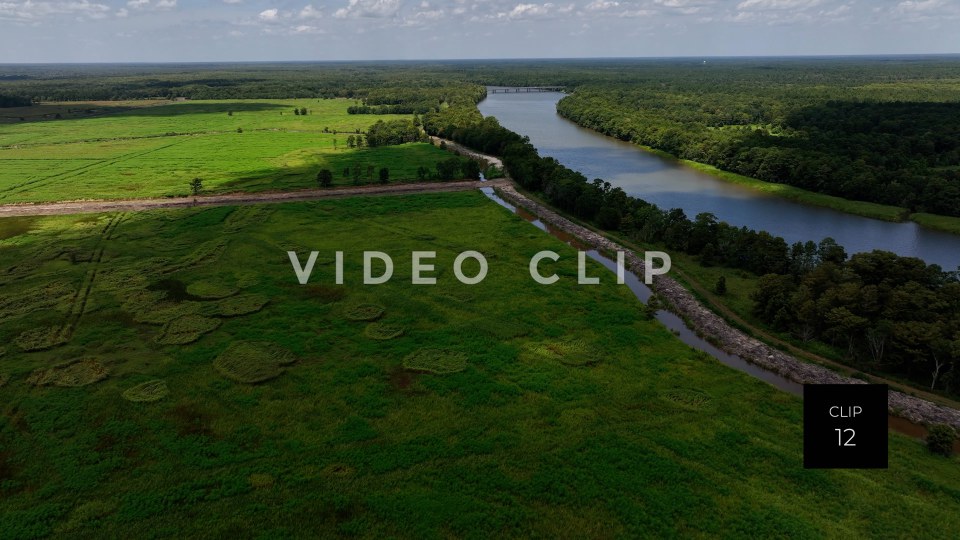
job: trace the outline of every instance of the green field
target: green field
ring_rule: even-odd
[[[333,170],[335,185],[353,184],[353,176],[343,176],[344,169],[358,167],[362,170],[361,182],[375,182],[380,168],[389,168],[391,181],[415,180],[418,167],[434,170],[437,162],[451,156],[430,144],[414,143],[400,147],[348,148],[347,137],[381,119],[394,119],[399,116],[349,115],[345,109],[355,101],[343,99],[208,101],[187,102],[135,109],[97,117],[0,124],[0,203],[87,199],[139,198],[188,195],[192,178],[201,178],[206,193],[316,188],[316,173],[324,167]],[[294,115],[293,108],[309,108],[307,116]]]
[[[576,286],[576,253],[475,192],[140,213],[0,220],[0,506],[3,538],[29,538],[52,534],[86,537],[179,536],[230,537],[407,537],[416,538],[714,536],[956,537],[960,530],[960,470],[955,459],[933,457],[916,441],[891,433],[890,470],[803,470],[800,400],[687,348],[660,324],[647,319],[639,302],[595,263],[588,272],[606,277],[599,286]],[[363,250],[384,250],[394,256],[396,276],[384,286],[362,286],[360,268]],[[491,267],[486,281],[471,288],[457,283],[451,260],[464,249],[484,252]],[[536,286],[527,273],[528,258],[544,248],[560,252],[558,285]],[[435,249],[438,286],[411,286],[409,252]],[[299,286],[285,253],[289,249],[321,252],[310,285]],[[333,285],[333,256],[344,250],[346,286]]]
[[[924,213],[915,213],[910,215],[911,220],[925,227],[955,234],[960,234],[960,218],[955,217]]]

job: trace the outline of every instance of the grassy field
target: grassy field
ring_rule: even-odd
[[[427,144],[410,144],[398,147],[348,149],[347,137],[380,119],[394,119],[398,116],[348,115],[345,110],[354,101],[341,99],[313,100],[199,101],[130,109],[97,117],[0,124],[0,203],[85,199],[137,198],[189,195],[191,179],[201,177],[206,192],[281,190],[316,187],[316,174],[322,167],[333,170],[336,184],[353,184],[353,178],[342,175],[345,168],[361,167],[363,183],[377,181],[380,167],[389,168],[391,181],[414,180],[419,166],[434,170],[437,162],[451,156]],[[293,115],[293,108],[309,108],[308,116]]]
[[[516,536],[605,538],[649,536],[956,536],[960,531],[960,469],[955,459],[933,457],[916,441],[891,434],[890,470],[803,470],[800,400],[691,350],[650,319],[628,290],[605,278],[599,286],[576,286],[576,253],[475,192],[126,214],[0,220],[0,505],[0,530],[7,539],[55,534],[77,536],[313,537],[339,535],[424,538]],[[397,273],[385,286],[359,285],[362,250],[383,250],[393,255]],[[470,249],[486,254],[491,269],[484,283],[462,286],[452,276],[454,254]],[[558,285],[535,286],[526,271],[530,256],[544,248],[560,252]],[[436,250],[438,286],[411,286],[409,254],[413,250]],[[285,250],[321,251],[311,284],[298,285]],[[345,286],[332,284],[335,250],[346,251]],[[613,277],[591,262],[589,273]]]
[[[960,234],[960,218],[955,217],[924,213],[915,213],[910,215],[911,220],[925,227],[955,234]]]

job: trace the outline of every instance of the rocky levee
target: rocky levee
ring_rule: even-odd
[[[490,270],[487,259],[479,251],[462,251],[452,262],[454,275],[459,282],[466,285],[476,285],[485,279]],[[389,282],[394,276],[394,264],[392,256],[380,251],[364,251],[362,255],[362,284],[367,285],[377,285]],[[414,251],[410,253],[411,267],[410,283],[414,285],[435,285],[438,279],[431,275],[436,269],[437,252],[433,251]],[[561,277],[549,271],[549,261],[559,261],[560,255],[555,252],[546,250],[537,253],[530,258],[528,267],[531,280],[542,285],[550,285],[559,281]],[[658,251],[644,252],[644,284],[652,284],[654,276],[665,274],[671,270],[671,257],[666,253]],[[320,251],[310,251],[304,262],[296,251],[286,251],[299,284],[304,285],[310,282]],[[581,285],[595,285],[600,283],[600,277],[586,275],[587,252],[578,251],[578,274],[577,283]],[[344,284],[344,251],[335,251],[333,282],[338,285]],[[616,278],[618,284],[625,284],[625,253],[619,250],[616,254]],[[470,271],[465,271],[464,266],[468,266]],[[322,279],[332,279],[329,275]]]

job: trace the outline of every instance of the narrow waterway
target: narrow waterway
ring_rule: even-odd
[[[547,92],[543,93],[492,93],[478,106],[483,116],[495,116],[503,126],[529,138],[542,155],[553,157],[566,166],[591,178],[602,178],[623,189],[626,193],[646,200],[666,209],[682,208],[690,219],[702,212],[710,212],[728,223],[766,231],[785,238],[789,243],[833,237],[851,253],[881,249],[892,251],[901,255],[918,257],[949,270],[957,269],[960,264],[960,236],[925,229],[914,223],[889,223],[789,201],[732,184],[642,150],[636,146],[580,127],[556,114],[556,104],[564,94]]]

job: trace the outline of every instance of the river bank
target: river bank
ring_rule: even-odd
[[[815,192],[789,185],[765,181],[719,169],[715,166],[695,161],[679,158],[670,153],[640,144],[630,143],[638,149],[712,176],[725,182],[745,187],[758,192],[773,195],[793,202],[825,208],[853,215],[895,223],[911,221],[929,229],[953,234],[960,235],[960,217],[956,217],[925,213],[911,213],[908,208],[854,200]],[[607,136],[596,131],[598,135]]]

